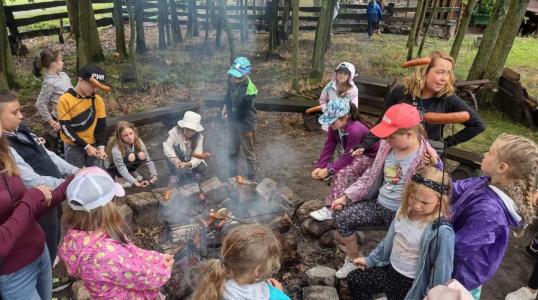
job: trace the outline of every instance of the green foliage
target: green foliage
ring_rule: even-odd
[[[496,0],[480,0],[480,2],[476,8],[476,11],[480,13],[486,13],[490,16],[496,3]]]

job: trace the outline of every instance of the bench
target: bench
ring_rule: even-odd
[[[255,106],[257,110],[264,111],[289,112],[302,113],[310,107],[318,105],[318,101],[307,99],[303,97],[289,96],[284,98],[270,97],[255,97]],[[208,95],[205,100],[204,103],[206,107],[223,107],[225,95]]]
[[[520,74],[508,68],[505,68],[498,82],[498,90],[494,98],[494,102],[496,106],[513,120],[532,128],[538,126],[538,100],[530,96],[520,82]]]
[[[478,111],[478,104],[479,100],[481,100],[483,92],[488,88],[490,88],[490,81],[487,79],[482,79],[478,80],[465,81],[467,80],[456,81],[455,86],[456,90],[456,94],[461,98],[468,101],[475,110]],[[478,99],[477,99],[476,95],[480,92],[481,93]]]

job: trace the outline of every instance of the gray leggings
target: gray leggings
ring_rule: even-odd
[[[386,208],[378,203],[377,200],[366,200],[361,202],[356,202],[346,206],[341,210],[334,213],[335,226],[340,235],[346,237],[351,236],[354,232],[362,227],[376,226],[380,226],[388,228],[394,217],[396,212]]]

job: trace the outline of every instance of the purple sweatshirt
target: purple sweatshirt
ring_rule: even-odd
[[[489,186],[488,177],[475,177],[457,181],[454,184],[452,198],[452,223],[456,232],[454,266],[452,277],[456,279],[469,290],[477,288],[492,278],[501,263],[508,244],[510,228],[519,226],[519,216],[515,211],[513,201],[505,194]]]
[[[352,163],[354,158],[349,153],[353,146],[361,142],[362,140],[367,134],[369,130],[362,122],[350,120],[344,128],[343,133],[344,131],[343,141],[341,141],[338,130],[328,129],[327,135],[327,139],[321,152],[320,157],[316,165],[316,168],[327,168],[336,172]],[[334,162],[330,161],[333,154],[336,148],[339,143],[341,143],[345,151],[341,158]],[[379,143],[374,144],[365,155],[372,157],[375,157],[379,146]]]

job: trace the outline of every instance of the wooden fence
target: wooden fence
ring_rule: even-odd
[[[52,13],[47,13],[45,9],[65,7],[65,0],[4,6],[11,42],[35,37],[60,34],[64,30],[69,32],[69,26],[62,26],[62,19],[68,19],[68,11]],[[341,4],[333,26],[335,32],[352,32],[365,31],[367,24],[366,5],[348,4]],[[395,7],[389,3],[380,26],[391,32],[406,32],[411,26],[416,7]],[[455,32],[461,10],[461,4],[454,7],[438,7],[432,25],[439,27],[442,31],[433,31],[433,35],[449,37]],[[320,6],[311,6],[307,7],[300,7],[300,30],[315,30],[317,26],[318,15],[320,11]],[[255,26],[259,30],[266,30],[268,18],[266,14],[266,7],[249,5],[246,11],[251,25]],[[144,22],[157,22],[158,6],[157,1],[145,1],[143,5],[144,9]],[[226,9],[229,22],[232,28],[240,28],[240,14],[238,6],[228,5]],[[180,24],[187,24],[187,3],[183,1],[176,1],[177,12]],[[197,2],[198,20],[201,26],[206,26],[208,19],[206,3]],[[21,28],[54,20],[58,20],[58,26],[46,28],[25,30],[21,32]],[[39,9],[44,10],[42,14],[29,17],[16,18],[14,13]],[[95,19],[98,27],[113,25],[113,20],[111,15]],[[112,14],[113,8],[94,9],[94,15]],[[93,0],[92,4],[103,3],[112,4],[112,0]],[[124,20],[128,20],[125,6],[123,10]],[[280,13],[279,18],[282,18],[283,7],[279,7]],[[426,17],[431,13],[431,8],[429,8]],[[452,0],[449,5],[454,5]]]

